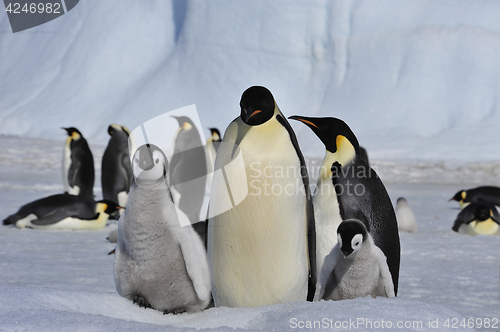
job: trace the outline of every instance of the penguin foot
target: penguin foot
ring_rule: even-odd
[[[148,308],[152,308],[151,306],[145,298],[141,295],[135,295],[133,298],[133,303],[139,305],[139,307]]]
[[[184,308],[176,308],[174,309],[168,309],[163,312],[164,315],[169,314],[171,314],[175,315],[180,314],[186,312],[186,309]]]

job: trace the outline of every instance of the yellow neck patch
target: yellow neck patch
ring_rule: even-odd
[[[338,162],[341,166],[345,166],[355,158],[356,154],[355,149],[351,142],[343,135],[338,135],[336,139],[337,151],[333,153],[327,150],[323,163],[321,167],[319,176],[319,180],[323,180],[332,177],[331,167],[334,162]]]

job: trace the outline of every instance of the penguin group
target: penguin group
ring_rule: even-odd
[[[500,235],[500,217],[499,213],[500,205],[500,187],[488,186],[482,186],[480,187],[458,191],[450,200],[457,201],[460,205],[461,209],[451,229],[459,234],[478,235]]]
[[[13,225],[19,228],[30,228],[44,230],[64,229],[69,230],[97,230],[105,227],[109,217],[119,215],[126,203],[126,196],[130,187],[130,159],[128,149],[128,143],[129,131],[126,127],[113,124],[107,128],[111,138],[102,160],[102,176],[103,200],[95,201],[93,191],[95,177],[94,160],[92,153],[86,140],[80,131],[75,127],[61,128],[66,131],[67,135],[63,150],[62,166],[63,194],[58,194],[39,199],[24,205],[16,213],[9,216],[3,221],[3,225]]]

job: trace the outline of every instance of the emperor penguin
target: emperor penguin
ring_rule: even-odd
[[[321,299],[330,300],[337,300],[352,299],[369,295],[373,297],[379,296],[390,297],[395,297],[394,286],[384,253],[376,246],[371,235],[367,230],[364,223],[355,219],[342,221],[337,230],[338,236],[337,243],[326,259],[316,287],[315,302]]]
[[[412,233],[416,233],[418,230],[418,224],[414,214],[406,199],[404,197],[400,197],[397,201],[396,206],[396,214],[398,226],[399,231],[402,231]]]
[[[132,163],[133,171],[133,178],[126,209],[119,219],[114,274],[117,292],[123,297],[133,301],[143,307],[151,308],[168,313],[195,312],[205,309],[210,301],[210,278],[205,250],[201,239],[191,226],[188,217],[175,206],[169,188],[168,161],[162,150],[153,144],[146,144],[139,147],[134,154]]]
[[[179,126],[174,139],[174,144],[172,149],[173,153],[170,164],[169,172],[170,180],[170,186],[175,205],[186,214],[197,233],[205,240],[205,222],[200,222],[200,213],[204,198],[206,182],[207,168],[204,145],[203,145],[198,131],[195,125],[189,117],[185,116],[175,116]]]
[[[478,203],[479,202],[487,202],[495,205],[500,207],[500,187],[490,186],[481,186],[476,188],[465,190],[461,190],[456,193],[449,201],[455,200],[455,201],[459,202],[461,208],[465,208],[469,204],[472,202]]]
[[[73,127],[68,128],[61,128],[67,131],[68,137],[65,143],[62,165],[62,172],[64,191],[70,194],[84,197],[90,199],[94,199],[93,193],[94,177],[94,162],[92,154],[87,142],[79,130]]]
[[[214,167],[216,155],[219,146],[221,141],[220,131],[216,128],[208,128],[211,132],[211,136],[207,141],[205,154],[207,163],[207,187],[209,191],[211,188],[213,177]]]
[[[70,195],[66,193],[50,196],[34,201],[23,206],[14,214],[10,216],[3,221],[4,225],[13,225],[19,228],[30,228],[44,230],[95,230],[104,228],[108,220],[110,214],[122,208],[113,202],[108,200],[96,201],[79,196]]]
[[[125,126],[121,126],[116,124],[113,124],[108,127],[108,132],[111,137],[102,158],[101,181],[102,184],[103,198],[113,201],[121,206],[126,206],[127,198],[132,178],[132,170],[131,166],[128,140],[129,142],[130,131]]]
[[[289,118],[303,122],[315,133],[325,146],[326,152],[321,177],[332,179],[331,180],[337,196],[337,202],[333,199],[322,204],[318,202],[314,210],[328,209],[332,212],[330,222],[339,225],[338,215],[332,206],[328,208],[327,204],[338,204],[341,220],[354,219],[361,220],[373,238],[375,245],[380,248],[386,257],[393,281],[395,294],[397,294],[400,262],[400,243],[396,216],[389,196],[382,182],[374,170],[362,159],[358,157],[359,151],[359,144],[357,138],[347,124],[340,119],[328,117],[324,118],[317,118],[298,116],[293,116]],[[328,235],[332,235],[332,227],[328,230]],[[330,244],[333,248],[335,241]],[[329,222],[326,218],[324,223]]]
[[[217,154],[209,208],[209,217],[207,240],[207,252],[212,275],[212,292],[216,306],[247,307],[313,299],[316,281],[314,217],[306,166],[294,132],[277,105],[271,92],[266,87],[254,86],[247,89],[242,95],[240,103],[241,113],[227,128]],[[242,193],[248,195],[238,203],[234,203],[236,197],[241,197]],[[226,212],[217,214],[213,211],[222,211],[228,206]],[[225,172],[223,176],[217,176],[221,171]],[[240,165],[236,160],[242,160]]]
[[[464,208],[458,215],[452,228],[456,232],[460,234],[479,235],[479,234],[488,235],[496,235],[500,234],[500,216],[494,204],[483,202],[481,203],[471,203]]]

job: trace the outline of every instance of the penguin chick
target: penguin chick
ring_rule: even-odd
[[[472,202],[476,203],[485,202],[500,206],[500,187],[490,186],[483,186],[479,187],[466,190],[461,190],[456,193],[449,201],[453,200],[459,202],[460,206],[462,209]]]
[[[373,297],[379,296],[390,297],[395,297],[394,287],[391,274],[386,261],[386,257],[383,253],[374,243],[364,224],[358,220],[352,219],[343,221],[339,226],[337,230],[338,236],[337,243],[330,254],[326,257],[316,289],[315,298],[315,302],[321,299],[330,300],[335,300],[352,299],[369,295]]]
[[[63,229],[72,230],[97,230],[105,227],[110,214],[122,208],[113,202],[108,200],[96,201],[77,196],[66,194],[59,194],[40,199],[27,204],[21,207],[18,212],[10,216],[3,221],[4,226],[12,224],[19,228],[31,228],[45,230]]]
[[[418,226],[417,221],[414,214],[407,201],[404,197],[400,197],[397,201],[396,206],[396,215],[398,226],[399,231],[402,231],[412,233],[416,233],[418,230]]]
[[[500,234],[500,216],[494,204],[486,203],[470,203],[459,213],[453,225],[452,230],[461,234],[477,235],[481,234],[488,235],[495,235]]]
[[[153,144],[145,144],[137,149],[133,158],[133,179],[125,213],[121,216],[118,225],[118,235],[114,268],[114,273],[117,292],[122,296],[144,307],[148,307],[168,313],[194,312],[206,308],[210,301],[210,283],[208,266],[205,251],[201,239],[192,228],[186,215],[174,205],[170,192],[168,178],[168,161],[163,151]]]
[[[112,229],[114,230],[110,231],[109,236],[108,234],[107,240],[112,243],[117,243],[118,231],[118,229]]]
[[[68,136],[63,153],[62,170],[63,183],[64,191],[70,194],[84,197],[89,199],[93,199],[94,172],[94,162],[93,157],[87,142],[78,129],[71,127],[69,128],[61,128],[67,131]]]
[[[103,198],[113,201],[121,206],[126,206],[127,197],[132,179],[132,171],[131,167],[128,143],[130,132],[125,126],[121,126],[116,124],[113,124],[108,127],[108,132],[111,137],[102,158],[101,178]]]

